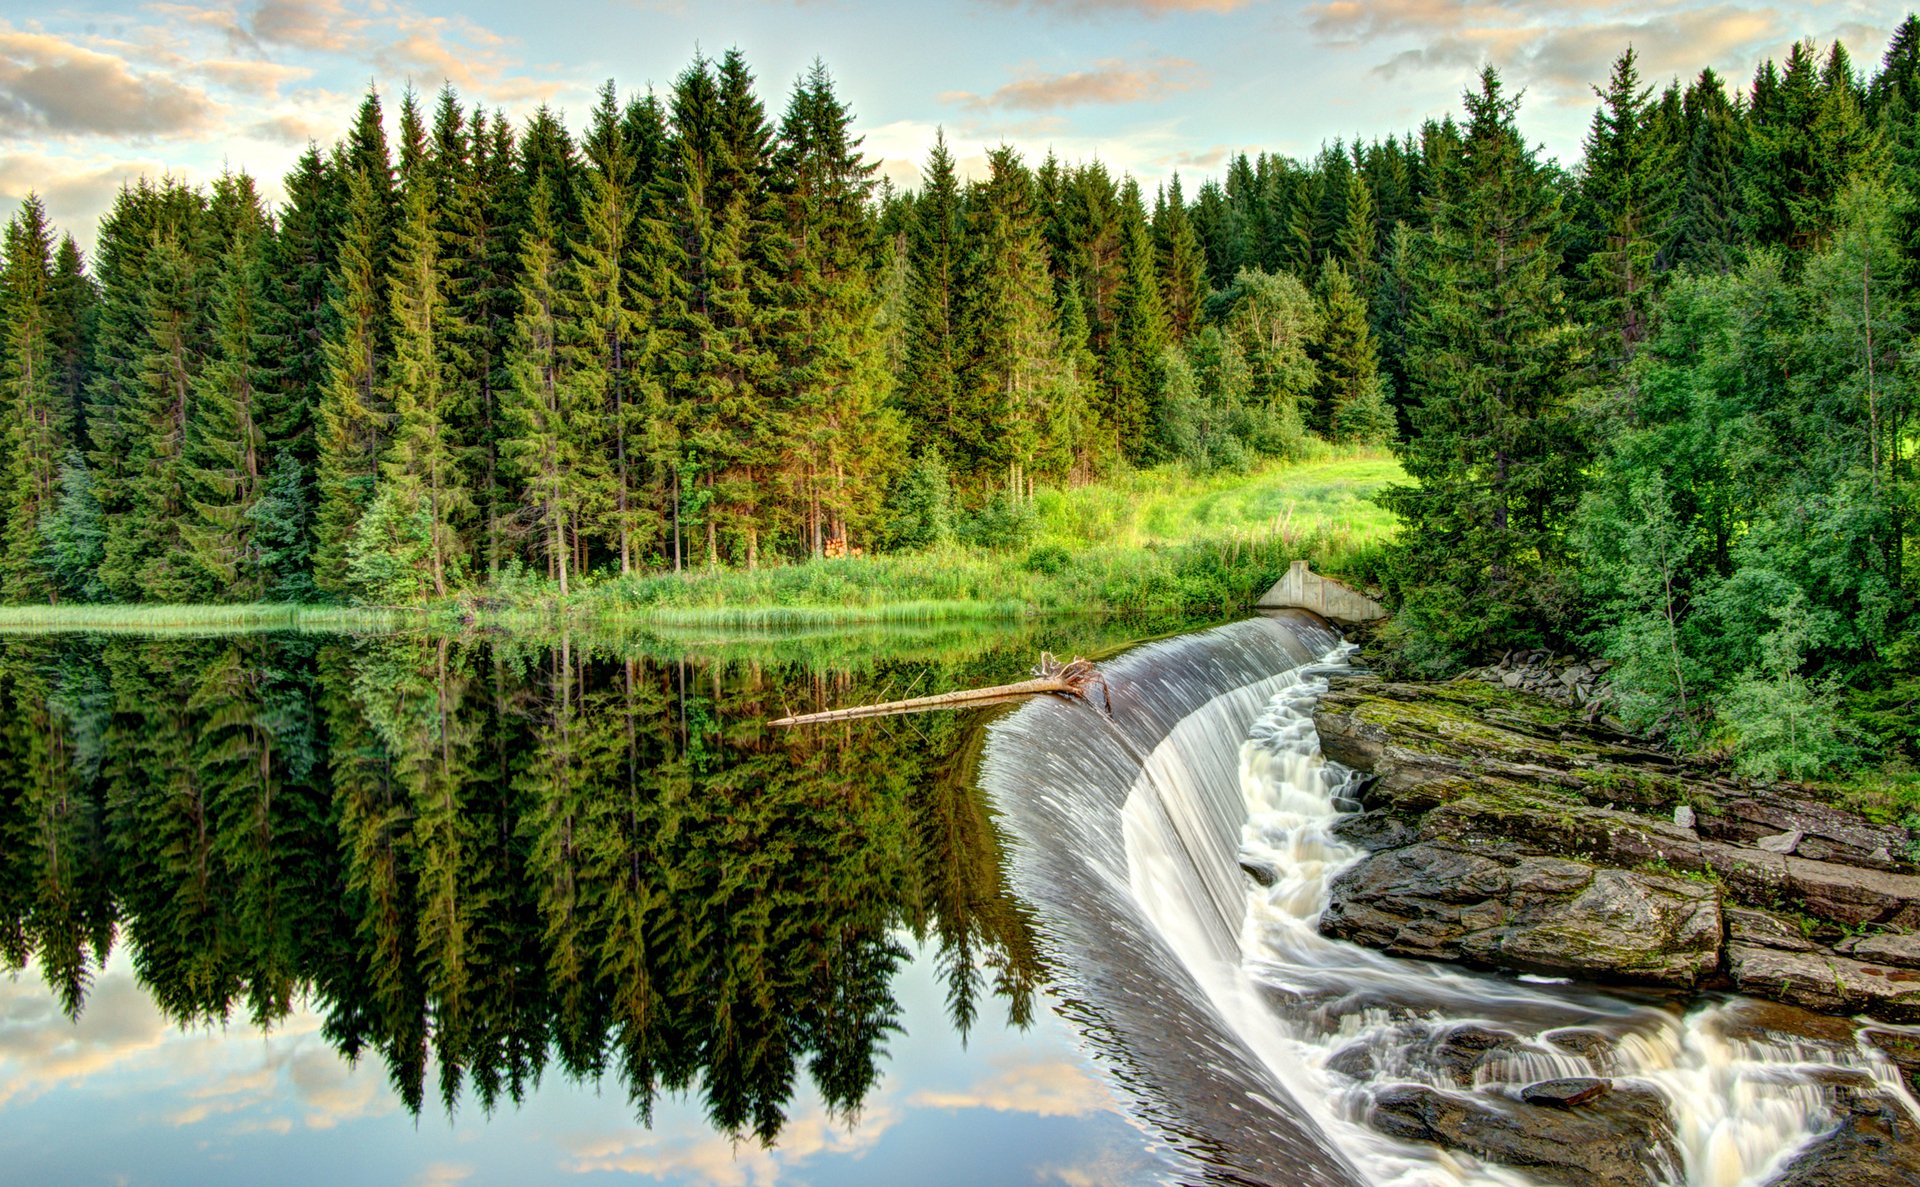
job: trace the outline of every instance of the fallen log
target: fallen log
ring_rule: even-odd
[[[945,708],[969,707],[1021,699],[1035,695],[1059,695],[1090,702],[1089,692],[1096,684],[1102,693],[1104,710],[1111,717],[1111,700],[1107,682],[1091,661],[1078,657],[1063,664],[1044,651],[1029,680],[984,688],[930,695],[872,705],[852,707],[781,718],[770,722],[771,726],[791,726],[832,722]]]

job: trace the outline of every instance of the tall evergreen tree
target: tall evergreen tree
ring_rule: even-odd
[[[216,226],[224,225],[208,300],[209,342],[207,360],[195,378],[192,412],[186,424],[186,496],[190,509],[181,528],[190,560],[202,572],[201,589],[220,600],[252,601],[264,591],[264,577],[251,541],[255,524],[253,509],[261,494],[266,468],[266,437],[261,422],[263,408],[272,407],[266,391],[272,387],[275,350],[268,328],[268,269],[272,234],[250,177],[228,174],[216,181],[213,203]]]
[[[864,159],[849,108],[838,98],[825,66],[817,61],[798,83],[782,121],[776,163],[785,235],[774,342],[784,380],[782,470],[798,511],[804,550],[818,557],[829,540],[845,548],[852,528],[873,524],[893,460],[906,452],[899,424],[887,402],[890,384],[877,323],[879,297],[872,266],[870,204],[878,165]]]
[[[1407,335],[1413,430],[1396,451],[1414,485],[1392,487],[1382,498],[1404,523],[1395,545],[1396,595],[1409,628],[1426,631],[1441,653],[1427,658],[1438,667],[1458,661],[1460,652],[1517,645],[1555,627],[1538,593],[1564,560],[1563,537],[1568,517],[1578,500],[1585,448],[1568,404],[1576,348],[1558,277],[1562,211],[1546,171],[1528,150],[1513,122],[1519,100],[1507,96],[1491,66],[1464,99],[1470,119],[1457,154],[1450,154],[1439,169],[1416,283],[1414,316]]]
[[[906,347],[897,398],[914,438],[951,452],[958,406],[958,376],[963,365],[959,312],[962,267],[965,259],[961,196],[951,153],[942,132],[938,131],[922,175],[921,193],[913,205],[907,232],[909,291],[905,327]]]
[[[327,379],[316,413],[317,496],[314,561],[314,584],[326,594],[347,593],[347,550],[373,497],[391,411],[382,388],[387,360],[382,346],[388,310],[382,307],[385,274],[380,249],[384,216],[376,183],[364,168],[356,168],[349,180],[346,219],[331,296],[332,336],[326,341]]]
[[[1162,301],[1170,331],[1176,339],[1183,338],[1193,330],[1207,291],[1205,256],[1188,212],[1179,176],[1176,172],[1156,202],[1153,231],[1160,277]]]
[[[1589,318],[1611,344],[1607,352],[1614,360],[1628,360],[1647,333],[1657,238],[1667,218],[1665,177],[1673,164],[1650,124],[1649,89],[1641,87],[1635,52],[1630,48],[1615,61],[1606,91],[1597,91],[1603,103],[1594,115],[1585,143],[1585,166],[1579,193],[1597,241],[1583,268]]]
[[[56,601],[59,587],[43,562],[43,524],[55,511],[59,464],[68,447],[73,410],[60,382],[56,329],[58,315],[51,230],[40,198],[30,192],[6,228],[0,274],[0,407],[5,414],[4,522],[5,551],[0,560],[0,594],[13,601]]]
[[[1140,203],[1138,187],[1130,178],[1122,194],[1122,225],[1124,248],[1124,273],[1116,298],[1115,332],[1106,360],[1107,421],[1125,455],[1135,460],[1151,460],[1154,450],[1148,430],[1153,418],[1153,404],[1162,385],[1161,359],[1170,341],[1164,309],[1162,305],[1152,241]]]

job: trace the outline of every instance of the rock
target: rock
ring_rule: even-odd
[[[1386,811],[1370,811],[1347,817],[1337,822],[1331,830],[1335,836],[1348,843],[1371,852],[1402,847],[1418,840],[1418,832],[1414,827],[1396,814]]]
[[[1789,1042],[1803,1047],[1809,1045],[1827,1048],[1830,1053],[1827,1058],[1838,1060],[1857,1050],[1856,1025],[1851,1020],[1818,1013],[1777,1002],[1749,998],[1737,999],[1717,1016],[1719,1033],[1725,1038],[1748,1043],[1774,1043]]]
[[[1920,926],[1920,877],[1855,867],[1791,856],[1784,858],[1784,897],[1798,901],[1808,913],[1852,927],[1873,925],[1901,930],[1914,930]]]
[[[1508,671],[1501,677],[1501,681],[1504,686],[1510,688],[1519,688],[1525,680],[1524,673],[1517,671]]]
[[[1545,1032],[1539,1037],[1545,1042],[1586,1059],[1595,1067],[1603,1070],[1612,1065],[1615,1042],[1611,1037],[1598,1030],[1582,1027],[1565,1027]]]
[[[1872,965],[1824,951],[1795,953],[1731,942],[1727,948],[1727,968],[1738,990],[1822,1013],[1835,1014],[1867,1013],[1892,1021],[1920,1020],[1920,972]]]
[[[1678,827],[1691,830],[1695,827],[1696,819],[1694,810],[1688,805],[1682,804],[1675,807],[1673,815],[1673,823]]]
[[[1766,911],[1729,905],[1722,908],[1730,941],[1791,952],[1812,952],[1818,947],[1794,924]]]
[[[1855,814],[1779,789],[1752,790],[1719,803],[1719,813],[1701,822],[1702,833],[1715,839],[1742,845],[1755,845],[1762,837],[1801,834],[1792,851],[1805,858],[1882,869],[1907,869],[1912,864],[1894,855],[1905,853],[1909,841],[1904,827],[1875,823]]]
[[[1337,877],[1320,924],[1323,933],[1407,956],[1470,962],[1520,972],[1566,972],[1599,979],[1624,979],[1684,987],[1695,987],[1718,967],[1722,924],[1716,891],[1711,885],[1544,856],[1518,854],[1496,845],[1464,846],[1426,842],[1373,855]]]
[[[1662,1170],[1681,1166],[1664,1102],[1651,1090],[1624,1086],[1584,1107],[1575,1110],[1442,1092],[1420,1085],[1397,1085],[1376,1093],[1366,1120],[1379,1131],[1404,1140],[1429,1142],[1527,1172],[1535,1180],[1564,1187],[1651,1187],[1668,1179]]]
[[[1830,1097],[1841,1118],[1837,1129],[1818,1139],[1770,1183],[1770,1187],[1911,1187],[1920,1181],[1920,1130],[1901,1103],[1878,1091],[1862,1091],[1842,1086],[1830,1089]]]
[[[1893,965],[1907,969],[1920,969],[1920,936],[1912,933],[1867,936],[1842,946],[1842,950],[1858,961]]]
[[[1366,1080],[1372,1078],[1375,1068],[1372,1046],[1364,1042],[1357,1042],[1342,1048],[1331,1056],[1325,1066],[1329,1070],[1356,1080]]]
[[[1785,833],[1761,837],[1754,841],[1754,846],[1765,851],[1782,855],[1787,855],[1793,853],[1804,835],[1801,831],[1796,830]]]
[[[1278,879],[1278,870],[1270,863],[1243,857],[1238,862],[1241,869],[1260,886],[1268,888],[1274,886]]]
[[[1610,1079],[1591,1077],[1570,1077],[1531,1084],[1521,1089],[1521,1099],[1528,1104],[1567,1109],[1583,1106],[1609,1093],[1614,1086]]]

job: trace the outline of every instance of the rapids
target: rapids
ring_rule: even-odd
[[[1332,878],[1364,854],[1334,834],[1354,775],[1321,756],[1311,708],[1350,650],[1315,618],[1283,613],[1148,645],[1104,665],[1113,689],[1113,718],[1069,701],[1034,701],[994,724],[982,765],[982,781],[1012,828],[1016,885],[1037,904],[1083,1026],[1142,1116],[1191,1159],[1196,1177],[1307,1187],[1346,1183],[1396,1187],[1531,1187],[1528,1175],[1427,1145],[1394,1140],[1364,1124],[1370,1102],[1387,1085],[1411,1083],[1462,1092],[1433,1056],[1441,1035],[1468,1022],[1516,1035],[1509,1054],[1479,1068],[1468,1091],[1495,1105],[1516,1100],[1521,1086],[1552,1077],[1605,1075],[1663,1096],[1675,1126],[1670,1143],[1647,1142],[1654,1179],[1671,1187],[1761,1187],[1834,1122],[1813,1077],[1836,1066],[1873,1077],[1920,1119],[1893,1066],[1869,1046],[1850,1051],[1766,1039],[1739,1025],[1743,999],[1705,998],[1683,1012],[1625,994],[1400,960],[1317,933]],[[1606,1038],[1583,1055],[1549,1038],[1573,1028]],[[1271,887],[1248,877],[1241,864],[1268,872]]]

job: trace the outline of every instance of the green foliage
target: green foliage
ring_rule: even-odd
[[[418,493],[391,487],[382,489],[361,519],[348,548],[344,588],[359,601],[379,605],[406,605],[423,601],[435,594],[434,520],[430,507]]]
[[[953,491],[946,463],[936,447],[924,450],[901,477],[889,505],[890,515],[887,536],[890,547],[907,550],[934,547],[947,543],[955,535],[955,512]]]
[[[1036,525],[1036,517],[1030,502],[1011,490],[995,493],[963,518],[958,534],[960,539],[973,546],[993,551],[1012,551],[1026,547],[1032,540]]]

